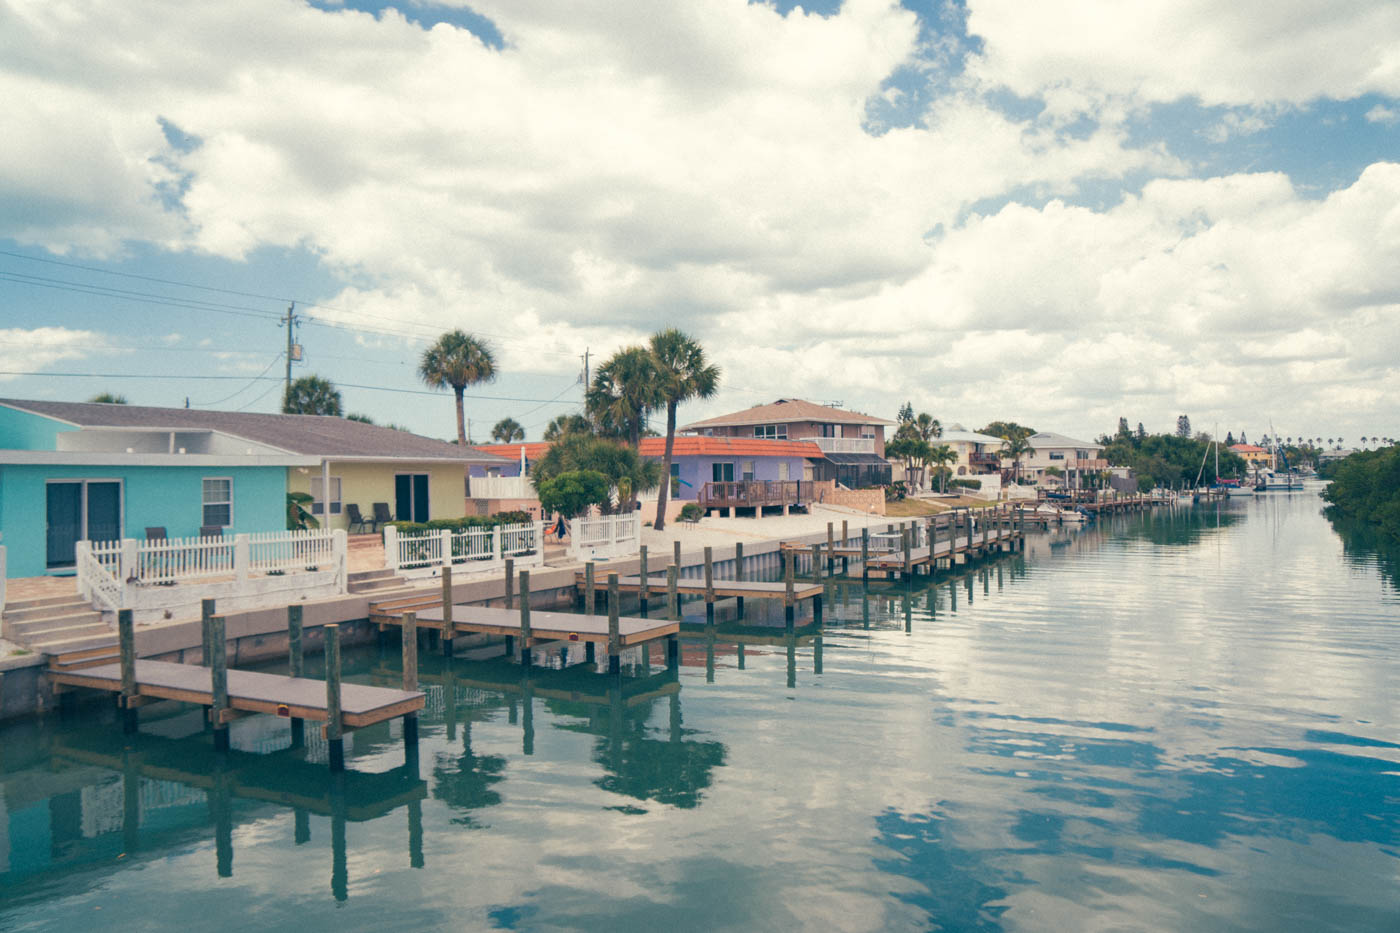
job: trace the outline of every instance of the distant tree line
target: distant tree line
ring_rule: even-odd
[[[1321,495],[1329,504],[1328,517],[1351,520],[1372,527],[1391,542],[1400,542],[1400,447],[1388,446],[1379,449],[1354,453],[1324,466],[1324,475],[1333,480]]]
[[[1246,479],[1248,472],[1248,464],[1222,444],[1216,452],[1211,450],[1212,438],[1207,434],[1190,435],[1189,418],[1183,415],[1178,419],[1177,434],[1148,434],[1139,423],[1136,431],[1129,429],[1127,418],[1120,418],[1117,431],[1113,436],[1103,435],[1096,441],[1104,447],[1102,456],[1115,466],[1131,467],[1137,477],[1139,488],[1144,491],[1159,486],[1175,488],[1191,486],[1199,474],[1201,483],[1213,483],[1220,477]],[[1215,473],[1218,453],[1219,476]]]

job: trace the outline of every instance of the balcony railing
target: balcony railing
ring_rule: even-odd
[[[712,482],[704,484],[697,499],[702,508],[743,508],[750,507],[760,509],[767,506],[788,506],[805,505],[814,499],[813,484],[809,481],[742,481]]]
[[[974,452],[969,455],[969,463],[973,465],[979,465],[994,466],[999,465],[1000,461],[999,455],[995,453],[979,452]]]
[[[876,453],[875,438],[848,438],[826,437],[812,437],[811,439],[825,453],[860,454],[865,453],[872,454]]]

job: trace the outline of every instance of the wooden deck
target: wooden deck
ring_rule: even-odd
[[[327,721],[327,687],[325,681],[230,669],[227,674],[230,713],[260,713],[323,722]],[[135,663],[137,696],[213,706],[212,673],[208,667],[139,659]],[[359,728],[417,712],[425,706],[424,693],[344,683],[341,687],[342,722],[345,728]],[[55,684],[121,693],[121,664],[107,664],[70,671],[50,671],[49,676]]]
[[[974,531],[970,544],[967,537],[960,535],[956,540],[942,539],[931,544],[911,549],[909,564],[914,567],[927,565],[938,559],[950,559],[957,554],[981,551],[985,548],[992,548],[1021,538],[1020,532],[1014,529],[988,528],[984,536],[982,530]],[[904,552],[900,551],[870,558],[867,566],[869,570],[884,571],[901,571],[905,565]]]
[[[782,581],[769,582],[755,581],[714,580],[712,592],[717,597],[759,598],[786,599],[786,584]],[[798,602],[821,598],[825,589],[821,584],[796,583],[793,590],[794,601]],[[683,595],[705,595],[707,591],[703,580],[688,579],[677,582],[677,593]],[[649,575],[647,585],[648,594],[664,600],[668,590],[667,577]],[[619,593],[640,593],[642,580],[637,574],[618,578]],[[604,575],[594,580],[594,588],[598,591],[608,591],[608,582]],[[586,586],[585,574],[576,574],[576,580],[580,587]]]
[[[564,641],[608,645],[608,616],[532,610],[530,614],[530,647],[542,643]],[[455,604],[453,610],[452,635],[469,633],[518,637],[521,632],[520,610]],[[679,623],[671,621],[629,617],[619,619],[618,628],[621,647],[637,645],[679,633]],[[425,609],[417,614],[418,625],[443,630],[443,614],[441,606]],[[397,624],[403,623],[400,615]],[[396,624],[393,619],[386,624]]]

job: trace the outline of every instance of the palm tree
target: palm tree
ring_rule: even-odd
[[[923,441],[929,442],[942,436],[942,429],[940,421],[927,413],[920,413],[912,423]]]
[[[508,417],[498,421],[492,429],[491,434],[492,439],[499,443],[508,443],[516,441],[524,441],[526,436],[524,428],[512,418]]]
[[[653,523],[654,530],[663,530],[670,483],[677,410],[680,403],[691,399],[712,397],[717,389],[720,371],[716,365],[707,363],[703,347],[693,338],[674,328],[668,328],[654,334],[649,341],[654,362],[657,386],[666,406],[667,425],[656,516]]]
[[[555,417],[548,424],[543,435],[543,441],[553,441],[568,434],[577,433],[591,433],[589,422],[581,414],[563,414]]]
[[[949,444],[941,444],[932,447],[928,457],[928,462],[936,464],[941,482],[940,487],[942,492],[946,492],[946,484],[947,476],[951,471],[947,465],[957,460],[958,455]]]
[[[1029,436],[1018,431],[1013,433],[1011,437],[1004,439],[1002,445],[1002,455],[1013,459],[1015,480],[1019,482],[1021,465],[1021,458],[1027,454],[1032,453],[1033,449],[1027,440]]]
[[[331,382],[316,375],[308,375],[295,380],[288,389],[284,398],[283,413],[291,414],[342,416],[341,395]]]
[[[464,447],[467,443],[464,407],[464,391],[466,386],[495,380],[496,372],[493,352],[486,343],[460,330],[452,330],[441,335],[436,342],[424,351],[419,367],[419,375],[428,386],[439,389],[450,386],[455,395],[457,423],[458,443]]]
[[[665,402],[660,394],[654,357],[646,346],[632,346],[618,351],[600,366],[586,394],[586,407],[601,435],[626,439],[634,448],[638,447],[647,414]]]

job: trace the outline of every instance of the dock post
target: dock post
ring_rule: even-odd
[[[835,551],[834,522],[827,522],[827,545],[826,570],[828,574],[834,571],[834,555]]]
[[[679,636],[676,634],[667,635],[667,665],[668,669],[673,671],[679,668],[680,654],[680,649]]]
[[[132,610],[122,608],[118,613],[118,623],[121,683],[120,705],[122,717],[123,732],[129,734],[137,731],[137,711],[134,702],[137,696],[135,663],[134,626]]]
[[[585,577],[583,604],[584,615],[593,615],[596,609],[595,590],[596,579],[595,572],[595,565],[593,561],[587,561],[585,565],[584,573]]]
[[[841,544],[844,553],[849,545],[849,535],[848,520],[842,520]],[[841,558],[843,575],[849,572],[849,552],[843,554]]]
[[[450,565],[442,567],[442,602],[443,626],[441,638],[442,654],[449,657],[453,654],[453,642],[455,635],[455,630],[453,618],[452,569]]]
[[[520,664],[527,669],[532,663],[531,627],[530,618],[530,594],[529,571],[523,570],[519,572],[520,606]]]
[[[201,662],[204,666],[209,666],[211,651],[210,619],[216,612],[216,600],[208,598],[201,600],[202,651]]]
[[[862,575],[863,580],[868,580],[869,540],[869,529],[867,525],[861,529],[861,553]]]
[[[815,543],[811,545],[811,559],[813,571],[813,577],[815,582],[821,582],[823,577],[822,568],[821,543]]]
[[[406,611],[402,618],[402,675],[403,691],[418,691],[418,649],[416,612]],[[418,743],[418,718],[416,713],[406,713],[403,718],[403,737],[406,751]]]
[[[745,574],[743,548],[742,541],[735,542],[735,568],[734,577],[735,581],[741,582],[745,580]],[[744,596],[739,596],[736,603],[738,616],[742,618],[744,614]]]
[[[815,636],[813,644],[813,673],[819,675],[823,674],[823,637],[819,634]]]
[[[217,751],[228,751],[229,747],[228,725],[224,720],[224,714],[228,706],[225,621],[222,615],[212,615],[210,619],[211,657],[211,713],[214,730],[214,745]]]
[[[679,622],[682,618],[680,596],[678,590],[678,566],[673,564],[667,569],[667,598],[668,614],[671,619]]]
[[[304,677],[303,620],[303,606],[299,604],[288,605],[288,667],[290,676],[296,678]],[[290,719],[292,743],[292,747],[297,748],[303,747],[305,742],[304,721],[300,716]]]
[[[714,622],[714,602],[715,598],[713,570],[712,547],[706,546],[704,550],[704,581],[707,624]]]
[[[646,545],[641,545],[639,552],[639,573],[640,577],[639,592],[640,603],[639,608],[641,617],[646,617],[648,613],[649,603],[648,574],[648,553]]]
[[[609,674],[620,674],[620,636],[618,575],[614,572],[608,574],[608,634]]]
[[[681,544],[678,539],[673,542],[673,562],[679,572],[682,566],[681,559]]]
[[[901,539],[904,559],[903,572],[904,579],[907,580],[912,576],[912,565],[911,534],[908,526],[901,526]]]
[[[333,772],[344,771],[344,750],[341,696],[341,657],[339,624],[324,625],[326,680],[327,712],[325,731],[328,747],[329,768]]]
[[[504,608],[509,609],[513,608],[514,580],[514,560],[508,557],[505,561],[505,579]]]
[[[794,575],[794,564],[795,558],[793,552],[789,551],[785,555],[785,597],[784,602],[785,624],[790,630],[794,626],[795,614]]]

